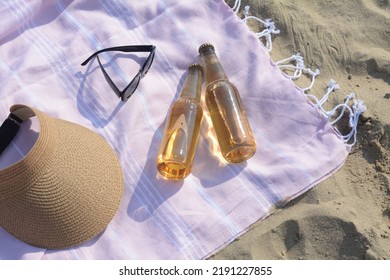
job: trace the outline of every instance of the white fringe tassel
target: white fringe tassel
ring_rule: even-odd
[[[242,20],[243,22],[248,23],[248,20],[254,20],[256,21],[265,27],[265,29],[260,32],[255,32],[256,37],[259,39],[264,38],[265,40],[265,45],[266,49],[270,52],[272,49],[272,34],[279,34],[280,32],[281,31],[276,29],[275,24],[271,19],[267,19],[264,21],[254,16],[248,16],[250,7],[245,5],[244,10],[244,17]],[[241,4],[241,0],[236,0],[234,5],[232,9],[236,14],[239,12]]]
[[[238,13],[239,11],[239,9],[241,5],[241,0],[236,0],[234,5],[232,9],[235,13]]]
[[[319,68],[313,71],[309,68],[306,68],[303,57],[298,53],[288,58],[279,61],[275,63],[282,71],[287,69],[295,72],[291,75],[284,73],[284,75],[291,80],[296,80],[304,74],[311,76],[311,82],[309,86],[305,88],[300,88],[305,94],[313,105],[317,108],[322,115],[327,118],[331,125],[334,126],[342,117],[346,111],[349,113],[349,120],[350,132],[344,135],[340,133],[343,140],[346,145],[352,146],[356,144],[356,135],[359,116],[367,109],[362,100],[356,99],[354,93],[349,94],[343,103],[339,104],[329,111],[324,108],[324,105],[330,97],[331,93],[341,88],[332,78],[330,81],[324,95],[320,100],[314,95],[307,93],[313,86],[316,78],[320,73]],[[349,104],[351,100],[353,103],[351,107]],[[339,110],[341,112],[336,116],[336,115]]]
[[[310,76],[311,81],[308,87],[300,88],[305,94],[313,105],[317,108],[322,115],[327,118],[331,125],[335,127],[336,123],[341,120],[346,111],[349,113],[349,123],[350,131],[344,135],[339,132],[345,144],[351,147],[356,144],[356,139],[358,120],[361,114],[367,109],[362,100],[355,98],[355,93],[352,93],[346,96],[344,103],[336,105],[334,108],[328,111],[324,107],[324,105],[332,93],[341,87],[332,79],[329,83],[323,97],[319,101],[316,96],[307,93],[314,85],[316,77],[321,73],[319,69],[312,70],[305,66],[304,60],[300,53],[298,53],[275,63],[282,70],[289,70],[294,71],[293,74],[289,75],[283,72],[286,77],[292,80],[297,80],[303,75]],[[265,46],[269,53],[272,49],[272,34],[279,34],[281,30],[277,30],[274,23],[271,19],[267,19],[264,21],[254,16],[249,16],[249,6],[245,6],[243,22],[248,23],[248,20],[254,20],[263,25],[265,28],[262,32],[255,33],[258,39],[265,38]],[[241,4],[241,0],[236,0],[232,9],[236,14],[239,12]],[[349,105],[352,100],[353,104]]]
[[[349,113],[349,127],[351,128],[350,132],[345,135],[342,135],[344,142],[352,147],[356,144],[356,138],[358,121],[360,116],[367,108],[363,101],[355,98],[355,93],[352,93],[347,96],[344,103],[336,106],[328,112],[328,119],[332,118],[341,107],[341,112],[337,118],[330,123],[334,125],[341,119],[346,109]],[[347,105],[352,99],[353,101],[352,106]],[[352,138],[352,143],[350,142]]]
[[[285,73],[284,73],[286,77],[293,80],[297,80],[299,78],[304,74],[308,76],[310,76],[311,81],[308,87],[304,88],[299,88],[304,92],[309,91],[314,85],[316,77],[320,74],[320,70],[318,69],[314,70],[314,71],[309,68],[305,66],[303,57],[298,53],[290,57],[276,62],[276,64],[282,71],[286,69],[295,70],[293,75],[289,75]]]

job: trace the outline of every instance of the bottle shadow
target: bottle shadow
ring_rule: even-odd
[[[184,180],[179,180],[177,181],[165,179],[157,172],[157,158],[164,132],[167,115],[166,115],[164,120],[156,130],[152,138],[147,155],[147,159],[130,200],[127,210],[127,215],[137,222],[142,222],[150,218],[157,209],[167,200],[178,192],[184,184]],[[183,73],[180,79],[174,96],[169,107],[171,107],[177,99],[179,95],[187,73]]]
[[[157,172],[157,157],[164,132],[166,120],[157,128],[153,136],[147,155],[147,159],[129,202],[127,212],[129,217],[138,222],[143,222],[150,218],[166,201],[180,191],[184,184],[186,179],[176,181],[165,179]],[[216,138],[210,122],[207,119],[207,111],[203,119],[192,170],[191,176],[197,177],[204,188],[217,186],[239,175],[247,166],[246,162],[239,164],[227,164],[222,158],[220,151],[218,151],[219,146],[216,142]],[[175,95],[170,105],[172,105],[178,97],[186,76],[185,72],[181,78]]]
[[[150,145],[147,156],[147,160],[143,168],[142,172],[136,185],[127,208],[127,213],[129,217],[138,222],[143,222],[151,217],[159,207],[171,197],[179,192],[184,183],[184,180],[179,180],[177,181],[165,179],[157,172],[157,156],[161,139],[164,131],[165,121],[158,128],[155,132]]]

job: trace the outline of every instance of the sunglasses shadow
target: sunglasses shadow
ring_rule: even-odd
[[[100,70],[99,66],[95,62],[96,58],[93,58],[88,64],[85,72],[78,71],[75,75],[80,81],[80,85],[77,94],[77,104],[79,112],[86,118],[90,120],[94,127],[99,128],[105,127],[115,116],[120,110],[125,103],[120,100],[110,88],[108,95],[111,94],[113,98],[117,98],[118,102],[117,104],[107,104],[103,103],[103,98],[102,94],[107,94],[106,92],[102,93],[96,92],[91,84],[88,83],[88,77],[93,74],[96,75],[101,75],[99,81],[106,83],[103,75]],[[108,62],[102,65],[105,67],[109,66],[118,58],[130,58],[140,64],[142,63],[142,58],[140,58],[131,54],[115,54]],[[96,70],[101,73],[95,73]]]

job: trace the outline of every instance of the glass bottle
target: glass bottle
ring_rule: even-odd
[[[205,100],[220,147],[222,155],[229,163],[237,163],[245,161],[254,155],[256,150],[256,145],[239,93],[237,89],[229,80],[215,52],[214,46],[210,44],[204,44],[199,47],[199,51],[203,65],[205,74],[206,86]]]
[[[185,80],[178,100],[172,105],[168,114],[163,138],[158,155],[157,162],[157,168],[160,174],[168,179],[179,180],[188,176],[191,172],[194,157],[203,115],[203,111],[200,104],[200,100],[203,74],[203,69],[201,65],[197,64],[193,64],[188,69],[188,74]]]

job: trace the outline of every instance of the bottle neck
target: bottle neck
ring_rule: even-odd
[[[207,85],[212,82],[218,80],[228,80],[228,78],[216,54],[213,49],[207,49],[205,50],[204,50],[200,53],[205,73],[205,75],[206,85]]]
[[[201,93],[202,81],[203,75],[202,71],[194,67],[195,68],[189,68],[188,70],[188,74],[184,82],[183,87],[181,91],[180,97],[183,98],[191,98],[200,101]]]

